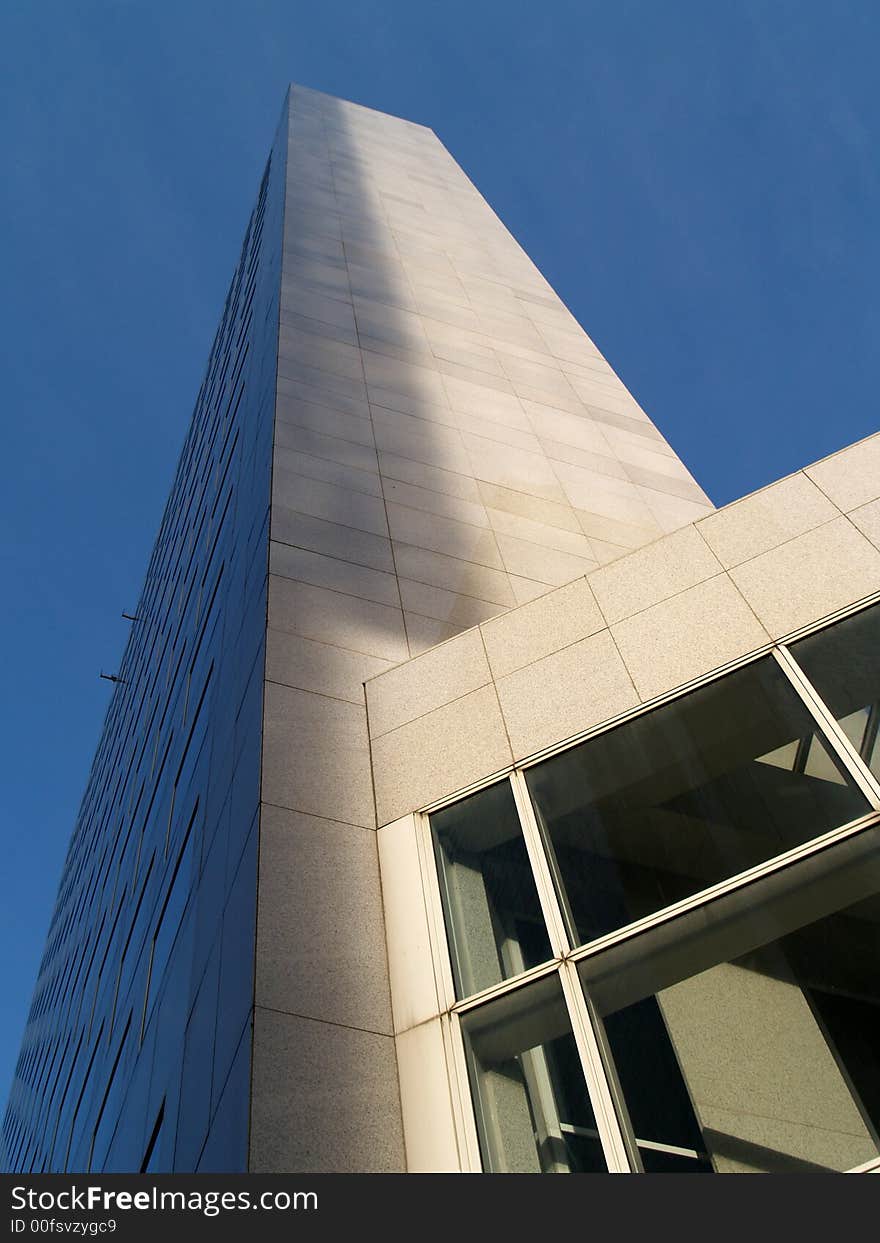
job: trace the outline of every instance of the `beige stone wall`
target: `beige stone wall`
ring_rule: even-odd
[[[447,1004],[434,967],[444,933],[434,925],[423,887],[428,872],[413,812],[618,715],[880,593],[880,441],[878,434],[400,665],[367,682],[387,945],[408,1164],[413,1170],[479,1169],[479,1156],[455,1128],[455,1091],[463,1117],[468,1115],[467,1088],[443,1012]],[[792,1165],[847,1168],[873,1156],[869,1137],[802,992],[780,973],[759,974],[725,963],[665,990],[659,998],[695,1103],[721,1169],[751,1169],[747,1153],[764,1147],[788,1156]]]
[[[251,1162],[253,1170],[395,1170],[404,1162],[375,829],[376,817],[363,682],[464,630],[566,583],[712,509],[703,492],[431,130],[294,86],[290,99],[269,567],[269,600],[265,683]],[[478,635],[465,640],[454,676],[475,677],[485,658]]]
[[[420,1073],[417,1037],[405,1040],[391,1006],[376,827],[754,649],[880,586],[875,448],[859,446],[718,513],[596,349],[429,129],[294,87],[290,106],[275,434],[264,721],[251,1163],[253,1169],[401,1169],[405,1163],[398,1083]],[[432,1045],[446,1036],[432,1025]]]
[[[429,129],[294,87],[289,145],[275,462],[274,569],[280,577],[309,586],[304,594],[313,613],[324,603],[333,621],[321,627],[302,622],[308,637],[383,660],[400,660],[563,583],[710,511],[708,499],[557,296]],[[362,603],[356,605],[327,596],[330,591]]]
[[[658,998],[705,1140],[718,1172],[751,1172],[765,1168],[768,1157],[777,1168],[806,1171],[851,1169],[876,1157],[876,1147],[831,1049],[801,988],[787,976],[785,960],[770,949],[761,955],[771,969],[725,962],[662,991]]]
[[[379,824],[386,823],[714,670],[880,590],[880,435],[867,439],[499,617],[366,683]]]

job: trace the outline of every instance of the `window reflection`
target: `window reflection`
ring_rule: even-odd
[[[880,722],[880,606],[873,606],[793,645],[792,653],[866,764],[876,776],[880,777],[880,746],[877,741]]]
[[[865,813],[869,806],[817,732],[815,723],[773,659],[767,657],[533,768],[525,773],[574,942],[585,943],[767,860]]]
[[[584,987],[600,1017],[644,1168],[688,1171],[711,1166],[716,1172],[818,1172],[850,1169],[877,1157],[880,1112],[880,835],[872,830],[583,962],[579,969]]]
[[[558,977],[554,975],[531,986],[519,989],[464,1016],[463,1024],[484,1168],[489,1172],[546,1173],[603,1172],[607,1169]]]
[[[552,954],[509,781],[501,782],[431,816],[431,822],[457,994],[463,998],[549,959]]]

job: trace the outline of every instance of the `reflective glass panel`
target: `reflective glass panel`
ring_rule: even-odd
[[[462,1021],[483,1162],[486,1171],[501,1173],[558,1173],[603,1172],[607,1169],[559,980],[555,975],[525,988],[521,988],[463,1016]]]
[[[527,780],[555,874],[566,919],[575,943],[584,943],[722,881],[866,813],[869,806],[816,731],[814,721],[773,659],[767,657],[528,770]]]
[[[644,1169],[688,1172],[815,1172],[848,1170],[877,1158],[880,1121],[880,857],[880,834],[871,830],[582,962],[579,969],[585,990],[604,1026],[612,1076],[616,1078]]]
[[[510,785],[506,780],[430,816],[457,996],[466,997],[549,959],[552,953]]]
[[[880,746],[878,742],[878,725],[880,721],[880,606],[874,606],[793,645],[792,652],[862,758],[875,775],[880,777]]]

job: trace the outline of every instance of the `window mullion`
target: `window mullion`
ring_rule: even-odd
[[[456,996],[450,956],[450,951],[441,897],[441,882],[434,852],[429,817],[423,814],[414,814],[414,819],[429,937],[441,1009],[445,1011],[455,1004]]]
[[[870,810],[856,820],[824,834],[718,884],[664,908],[629,925],[625,925],[577,948],[568,956],[576,963],[594,957],[623,942],[649,934],[656,929],[694,910],[740,889],[744,889],[775,873],[796,865],[861,833],[878,827],[877,813]]]
[[[823,700],[798,664],[792,653],[785,647],[773,648],[772,654],[794,689],[820,728],[821,733],[845,767],[847,772],[875,810],[880,810],[880,784],[868,768]]]
[[[880,1158],[876,1158],[856,1167],[850,1169],[844,1172],[850,1174],[880,1174]]]
[[[554,956],[561,957],[570,952],[571,945],[544,844],[534,811],[524,775],[521,770],[514,770],[510,775],[513,794],[522,829],[527,852],[532,869]]]
[[[473,1099],[460,1020],[457,1014],[452,1013],[447,1016],[441,1016],[441,1029],[450,1077],[450,1091],[457,1136],[462,1173],[483,1173]]]
[[[617,1104],[614,1097],[620,1092],[613,1087],[606,1072],[598,1034],[582,990],[575,965],[568,960],[560,964],[560,978],[588,1091],[609,1171],[613,1173],[627,1173],[640,1171],[635,1139],[630,1135],[627,1141],[621,1121],[627,1114],[621,1097]]]

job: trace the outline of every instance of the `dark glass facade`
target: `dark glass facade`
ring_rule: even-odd
[[[3,1126],[3,1168],[30,1171],[240,1171],[247,1167],[262,709],[272,434],[274,418],[285,149],[276,143],[261,183],[155,545],[70,845]]]

